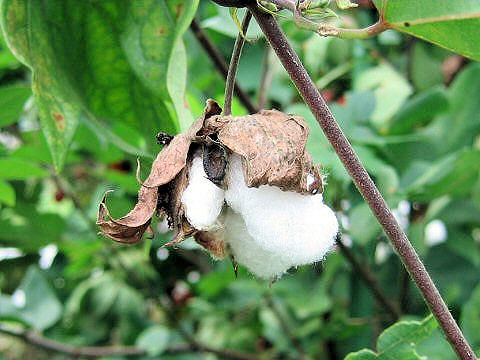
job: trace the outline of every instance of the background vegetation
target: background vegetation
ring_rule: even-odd
[[[136,157],[140,156],[145,172],[159,148],[154,138],[157,131],[179,132],[200,114],[207,97],[223,103],[224,79],[189,26],[193,16],[225,60],[229,58],[238,31],[228,11],[209,2],[158,1],[5,1],[1,2],[3,37],[0,41],[0,349],[0,359],[63,359],[68,351],[54,353],[17,339],[30,333],[77,347],[100,346],[91,351],[110,351],[107,359],[119,359],[129,351],[144,359],[162,354],[162,359],[234,358],[239,359],[342,359],[350,353],[367,347],[378,352],[361,351],[348,359],[456,359],[397,257],[310,113],[254,24],[247,35],[258,40],[246,44],[236,79],[254,105],[303,115],[310,125],[309,150],[329,175],[325,201],[336,210],[342,227],[342,244],[322,263],[293,270],[273,285],[259,281],[241,268],[237,280],[228,261],[214,261],[190,240],[177,249],[165,249],[160,246],[171,238],[158,222],[155,237],[135,246],[121,246],[99,236],[94,222],[100,198],[107,189],[114,189],[109,204],[113,216],[121,216],[134,205],[138,188],[135,178]],[[480,352],[480,67],[479,63],[399,32],[387,31],[369,40],[345,40],[320,36],[301,29],[288,19],[281,19],[282,26],[364,164],[401,222],[475,351]],[[360,28],[376,21],[377,12],[369,2],[362,3],[360,8],[341,13],[344,24]],[[458,28],[466,34],[452,48],[477,59],[480,47],[468,25]],[[233,115],[247,114],[246,105],[235,98]],[[7,47],[6,40],[17,53],[15,58]],[[123,345],[121,349],[104,348],[108,345]]]

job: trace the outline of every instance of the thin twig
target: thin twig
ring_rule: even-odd
[[[32,331],[28,331],[7,326],[3,324],[0,324],[0,333],[6,334],[15,337],[19,338],[28,343],[46,350],[65,354],[74,357],[95,357],[118,356],[141,356],[146,355],[145,350],[135,347],[98,346],[92,347],[77,347],[52,340],[44,337]]]
[[[207,35],[203,30],[197,20],[194,19],[191,24],[190,27],[194,35],[197,39],[205,51],[209,56],[215,66],[220,73],[226,78],[228,74],[228,65],[225,60],[221,54],[215,46],[209,39]],[[258,111],[254,104],[250,100],[248,96],[244,90],[235,82],[234,90],[236,95],[240,101],[250,113],[255,113]]]
[[[270,47],[267,42],[265,49],[264,59],[262,66],[262,72],[259,86],[258,95],[258,109],[264,109],[267,103],[268,95],[269,91],[273,78],[273,73],[272,68],[270,62],[270,57],[271,51]]]
[[[440,294],[406,235],[399,225],[388,206],[351,146],[306,70],[273,17],[257,8],[256,4],[250,4],[249,8],[259,25],[305,102],[309,107],[352,179],[386,233],[392,245],[396,250],[408,272],[419,288],[425,300],[444,332],[448,340],[459,357],[464,360],[476,360],[476,356],[453,318]]]
[[[242,23],[241,30],[237,36],[231,58],[227,75],[226,82],[224,101],[224,115],[226,116],[231,115],[231,110],[233,91],[234,85],[236,81],[236,76],[237,70],[243,47],[245,42],[245,38],[251,18],[252,18],[252,14],[247,10]]]
[[[23,330],[0,324],[0,333],[21,339],[25,342],[48,351],[60,353],[76,358],[77,357],[97,358],[102,357],[138,357],[147,355],[147,352],[142,348],[131,346],[127,347],[111,346],[100,346],[78,347],[52,340],[44,337],[32,331]],[[207,353],[212,353],[224,359],[241,360],[258,360],[256,357],[228,350],[216,349],[207,346],[195,344],[180,344],[173,345],[166,349],[163,354]]]
[[[350,249],[344,244],[339,236],[337,236],[336,242],[340,250],[343,255],[350,263],[352,267],[356,274],[358,274],[367,285],[370,289],[378,302],[391,316],[396,322],[400,317],[400,312],[395,304],[385,295],[380,286],[377,279],[371,270],[368,266],[360,263]]]

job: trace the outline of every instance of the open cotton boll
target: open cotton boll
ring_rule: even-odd
[[[241,215],[235,212],[231,209],[227,208],[225,213],[224,220],[225,229],[223,234],[232,254],[237,262],[247,268],[250,272],[259,277],[265,279],[272,279],[281,275],[287,271],[292,266],[289,262],[278,256],[276,252],[268,250],[260,246],[256,240],[249,235],[244,221]]]
[[[188,185],[184,191],[182,197],[182,203],[184,207],[185,214],[189,222],[195,229],[205,231],[213,230],[219,226],[217,219],[222,209],[224,202],[224,191],[209,180],[204,170],[202,157],[197,155],[193,159],[189,173],[189,181]]]
[[[248,188],[245,183],[240,155],[231,155],[230,160],[230,166],[228,176],[228,189],[225,193],[225,199],[228,205],[243,217],[248,232],[257,245],[266,252],[274,253],[290,267],[307,264],[319,261],[332,249],[338,229],[337,220],[332,210],[324,204],[322,195],[304,195],[293,192],[285,192],[276,187],[264,185],[257,188]]]

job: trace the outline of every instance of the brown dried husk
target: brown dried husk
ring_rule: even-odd
[[[194,236],[199,243],[218,257],[224,256],[225,250],[222,245],[210,240],[210,236],[191,227],[184,215],[181,199],[184,190],[188,183],[188,172],[194,147],[198,148],[204,144],[219,143],[230,151],[242,156],[245,181],[250,188],[265,185],[277,186],[285,191],[293,191],[304,194],[313,194],[322,192],[322,177],[318,168],[313,165],[310,155],[305,150],[309,129],[302,117],[282,113],[276,110],[263,110],[256,114],[238,117],[230,116],[221,116],[221,109],[215,101],[208,100],[203,115],[195,121],[187,132],[175,136],[169,144],[163,148],[153,163],[149,176],[141,186],[136,206],[126,215],[116,220],[110,216],[106,203],[106,193],[103,198],[98,210],[97,223],[105,236],[122,243],[138,243],[150,224],[152,218],[155,213],[166,215],[169,221],[169,225],[175,232],[174,238],[169,244],[177,243],[189,236]],[[311,177],[308,183],[307,176]]]

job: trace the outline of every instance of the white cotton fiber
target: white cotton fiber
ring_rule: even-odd
[[[268,186],[261,186],[257,188],[248,188],[244,180],[240,155],[232,155],[229,161],[230,167],[227,175],[228,189],[225,193],[225,199],[228,205],[243,218],[247,231],[251,238],[243,241],[255,243],[258,256],[252,255],[241,259],[237,253],[248,251],[245,245],[243,251],[239,251],[243,245],[236,243],[242,241],[234,236],[227,237],[227,241],[230,245],[238,261],[260,277],[266,277],[265,274],[275,272],[279,276],[290,267],[312,263],[322,260],[328,251],[332,249],[338,229],[337,220],[332,210],[324,204],[322,195],[303,195],[293,192],[285,192],[276,187]],[[270,264],[274,256],[276,264]],[[260,255],[265,256],[261,262]]]
[[[224,222],[225,227],[224,231],[224,235],[233,256],[238,263],[244,265],[250,272],[263,279],[272,279],[285,273],[291,266],[289,262],[284,260],[276,251],[270,251],[260,246],[256,240],[252,238],[248,232],[242,216],[236,213],[232,209],[227,208],[225,213]]]
[[[186,217],[191,225],[198,230],[208,231],[213,230],[219,226],[217,219],[222,209],[224,202],[224,190],[217,186],[208,179],[203,167],[202,157],[198,155],[194,157],[189,173],[189,182],[187,187],[184,191],[182,197],[182,203],[184,207]]]

